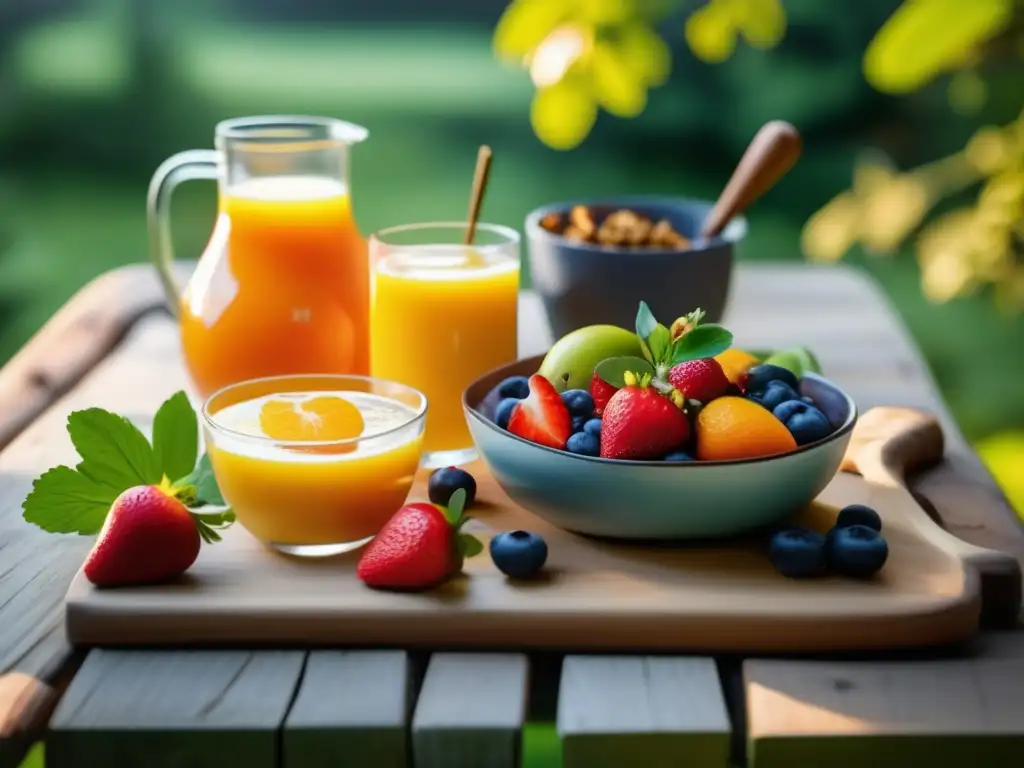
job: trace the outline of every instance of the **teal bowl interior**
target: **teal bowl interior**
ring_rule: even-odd
[[[646,540],[677,540],[715,538],[734,535],[777,524],[813,500],[827,486],[839,468],[857,418],[855,402],[837,386],[813,373],[801,379],[801,393],[811,397],[832,423],[834,432],[826,438],[783,455],[747,460],[683,463],[652,461],[620,461],[580,456],[534,444],[498,427],[491,418],[498,400],[494,388],[505,378],[516,375],[528,376],[538,371],[542,354],[496,369],[477,380],[464,392],[463,403],[468,425],[483,460],[506,493],[523,508],[564,529],[594,536]]]

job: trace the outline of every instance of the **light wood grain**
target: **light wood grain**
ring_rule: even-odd
[[[486,654],[438,653],[431,656],[415,710],[412,725],[414,761],[417,768],[518,768],[519,764],[523,724],[526,716],[528,677],[528,660],[523,654]]]
[[[855,662],[800,662],[757,660],[744,663],[749,741],[748,754],[750,768],[791,768],[795,766],[826,765],[832,768],[906,768],[910,766],[1012,766],[1024,764],[1024,659],[976,659],[949,661]]]
[[[694,768],[725,768],[729,757],[731,727],[714,660],[698,657],[603,656],[567,656],[563,663],[558,703],[557,728],[563,744],[564,768],[618,768],[622,766],[643,766],[647,768],[667,768],[683,765]]]
[[[528,585],[506,580],[486,555],[467,560],[465,575],[425,594],[383,593],[366,588],[354,574],[359,552],[333,559],[302,563],[273,554],[236,525],[218,546],[206,548],[183,582],[126,590],[96,590],[79,573],[67,594],[67,628],[72,642],[82,645],[244,643],[291,643],[475,649],[514,647],[523,649],[784,652],[881,649],[956,642],[976,632],[983,596],[978,572],[967,562],[1016,563],[1011,557],[965,545],[942,531],[916,504],[889,469],[917,466],[901,452],[919,451],[919,439],[936,442],[931,454],[942,456],[941,429],[927,416],[901,421],[881,438],[870,429],[878,422],[869,411],[864,418],[872,453],[862,447],[859,457],[885,455],[892,461],[868,476],[839,473],[814,504],[793,521],[824,532],[833,524],[838,508],[851,503],[869,503],[882,515],[891,556],[877,578],[865,581],[834,576],[811,580],[787,580],[771,568],[763,539],[733,540],[700,546],[654,547],[599,541],[559,530],[511,501],[480,461],[466,467],[477,479],[476,531],[484,541],[501,530],[528,529],[543,534],[551,551],[547,578]],[[428,471],[421,471],[409,498],[425,500]],[[863,443],[856,427],[852,444]]]
[[[91,763],[109,768],[167,768],[187,765],[191,768],[222,768],[231,764],[251,768],[277,768],[279,731],[299,681],[304,654],[296,651],[172,652],[94,651],[89,656],[51,719],[46,757],[48,768],[80,768],[85,754]]]
[[[407,745],[411,692],[411,670],[408,655],[402,651],[318,651],[309,654],[300,688],[284,725],[282,760],[282,768],[332,768],[343,765],[349,768],[406,768],[408,753]]]
[[[6,425],[0,445],[18,433],[18,440],[0,454],[0,559],[4,564],[4,578],[0,579],[0,673],[13,667],[48,680],[68,663],[70,650],[64,638],[60,605],[68,583],[84,554],[88,541],[48,536],[22,524],[19,507],[31,479],[42,468],[74,458],[64,437],[64,419],[71,408],[92,405],[120,408],[141,424],[152,418],[154,395],[181,376],[175,327],[160,311],[164,301],[154,274],[147,264],[113,271],[84,289],[0,373],[0,424]],[[736,345],[757,348],[803,343],[815,349],[828,375],[852,394],[863,410],[876,405],[908,405],[937,412],[946,435],[946,460],[915,478],[914,487],[953,534],[977,545],[1006,549],[1024,561],[1024,535],[1004,497],[960,435],[921,356],[890,303],[870,280],[848,267],[800,265],[739,265],[735,274],[729,311],[724,322],[736,335]],[[545,350],[552,341],[539,300],[526,294],[520,309],[520,353],[527,356]],[[62,341],[83,318],[113,312],[130,334],[117,348],[118,333],[72,334],[73,343]],[[61,385],[44,387],[33,383],[35,362],[58,365],[68,376],[43,376]],[[1009,633],[999,648],[1017,648],[1019,633]],[[0,754],[9,755],[11,740],[0,738]],[[178,272],[184,280],[193,265],[181,264]],[[116,354],[94,368],[114,346]],[[72,385],[74,389],[58,401],[59,394]],[[145,318],[133,326],[132,317]]]
[[[34,729],[38,727],[38,723],[47,720],[57,703],[57,693],[52,687],[41,682],[32,676],[21,673],[11,673],[0,676],[0,768],[16,768],[35,736]]]

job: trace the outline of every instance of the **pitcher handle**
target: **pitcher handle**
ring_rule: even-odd
[[[174,191],[181,183],[192,180],[218,180],[219,152],[211,149],[197,149],[180,152],[165,160],[156,170],[151,180],[147,196],[147,220],[150,258],[156,268],[168,300],[169,309],[174,316],[178,315],[181,291],[173,275],[174,256],[170,220],[170,200]]]

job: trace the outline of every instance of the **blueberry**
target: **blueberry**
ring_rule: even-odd
[[[841,509],[838,515],[835,525],[836,528],[848,527],[854,525],[862,525],[880,532],[882,529],[882,520],[875,510],[865,505],[857,504],[851,504]]]
[[[821,574],[826,569],[826,538],[819,533],[801,528],[791,528],[774,533],[769,545],[769,558],[772,564],[779,573],[790,578],[805,578]]]
[[[809,404],[814,405],[814,401],[811,397],[807,396],[803,396],[799,399],[802,401]]]
[[[441,505],[447,505],[453,493],[460,488],[464,489],[466,493],[465,507],[469,507],[474,503],[477,487],[476,482],[471,474],[460,468],[450,466],[437,469],[430,476],[428,482],[428,495],[431,502]]]
[[[600,456],[600,438],[588,432],[578,432],[570,436],[566,444],[566,448],[569,452],[581,455],[590,456]]]
[[[770,381],[780,381],[788,385],[796,391],[799,387],[798,377],[787,368],[771,364],[760,364],[749,369],[745,381],[746,392],[758,392],[764,390]]]
[[[495,422],[501,429],[507,429],[507,427],[513,411],[520,401],[514,398],[506,398],[500,401],[495,411]]]
[[[586,424],[590,420],[590,416],[573,416],[571,422],[571,428],[573,433],[578,433],[583,432]]]
[[[888,544],[879,532],[865,525],[855,524],[844,527],[835,527],[829,532],[827,550],[828,563],[833,570],[842,575],[855,578],[869,578],[882,568],[888,557]]]
[[[600,418],[592,418],[587,420],[583,428],[586,433],[599,437],[601,433],[602,421]]]
[[[664,461],[669,462],[690,462],[694,461],[693,457],[685,451],[675,451],[664,456]]]
[[[816,407],[799,400],[789,400],[778,405],[773,411],[773,415],[787,427],[798,445],[805,445],[827,437],[832,432],[832,428],[826,416]]]
[[[529,394],[528,378],[524,376],[513,376],[502,381],[498,386],[498,395],[502,398],[506,398],[525,399]]]
[[[528,578],[535,575],[545,564],[548,553],[547,543],[537,534],[521,530],[499,533],[491,539],[489,547],[491,557],[496,567],[508,576],[514,578]]]
[[[773,411],[784,402],[792,400],[798,400],[799,396],[795,390],[788,384],[778,380],[769,381],[764,389],[749,393],[748,398],[758,403],[770,411]]]
[[[580,389],[565,390],[561,395],[563,400],[571,415],[576,416],[581,416],[589,418],[593,413],[595,405],[593,398],[588,391]]]

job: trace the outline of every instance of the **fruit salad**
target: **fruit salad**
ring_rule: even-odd
[[[820,370],[814,354],[800,346],[766,355],[732,347],[733,335],[719,324],[704,322],[705,314],[699,309],[679,317],[667,327],[656,320],[646,303],[640,302],[635,331],[608,325],[586,326],[556,341],[534,375],[509,377],[497,386],[493,419],[498,426],[533,443],[583,456],[617,460],[681,462],[743,460],[779,455],[827,438],[836,429],[820,406],[800,390],[803,374]]]

